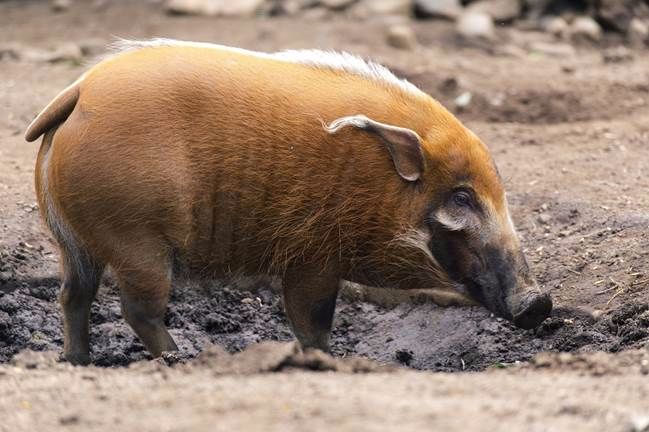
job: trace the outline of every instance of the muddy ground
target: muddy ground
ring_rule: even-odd
[[[501,27],[497,44],[473,44],[458,40],[447,22],[413,22],[421,45],[414,51],[396,50],[385,45],[386,18],[364,21],[263,19],[246,21],[193,17],[166,17],[149,3],[80,4],[57,16],[42,2],[0,1],[0,362],[7,363],[20,350],[55,351],[32,363],[19,360],[0,367],[0,413],[5,421],[0,430],[62,429],[79,430],[103,429],[118,418],[128,428],[144,430],[201,430],[222,417],[222,430],[259,428],[269,424],[283,430],[327,427],[380,429],[388,425],[461,429],[469,420],[474,429],[490,430],[504,421],[527,430],[603,430],[643,430],[649,411],[648,361],[649,319],[649,51],[637,49],[618,55],[614,36],[596,45],[584,44],[552,52],[543,46],[558,44],[545,34]],[[490,147],[506,182],[513,215],[529,259],[543,288],[552,293],[556,307],[553,315],[534,331],[522,331],[478,308],[441,308],[424,301],[385,306],[348,294],[339,300],[332,347],[337,357],[358,357],[433,372],[485,371],[478,373],[443,374],[389,369],[358,376],[327,358],[334,373],[295,372],[293,368],[320,369],[321,364],[299,362],[289,367],[252,367],[243,375],[222,365],[232,363],[224,353],[208,356],[211,361],[191,360],[212,343],[234,354],[259,341],[292,339],[278,295],[263,280],[249,292],[227,283],[215,283],[203,290],[179,284],[173,294],[166,322],[182,352],[162,362],[137,362],[149,358],[121,317],[115,283],[107,275],[92,313],[93,362],[98,368],[74,368],[51,360],[62,347],[58,294],[57,253],[40,224],[33,191],[33,166],[38,145],[23,142],[22,131],[37,112],[100,55],[114,36],[137,38],[160,36],[215,42],[262,50],[310,47],[344,49],[381,61],[451,107]],[[48,54],[72,44],[82,49],[83,57],[73,55],[47,61]],[[467,91],[473,96],[467,107],[456,107],[454,100]],[[256,350],[249,357],[258,361],[269,352]],[[287,344],[270,349],[284,356]],[[534,356],[547,351],[567,354]],[[84,410],[74,409],[84,399]]]

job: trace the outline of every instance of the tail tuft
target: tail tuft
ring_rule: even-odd
[[[74,109],[79,98],[79,80],[64,90],[41,111],[28,127],[25,136],[25,140],[29,142],[35,141],[39,137],[49,130],[55,127],[67,119]]]

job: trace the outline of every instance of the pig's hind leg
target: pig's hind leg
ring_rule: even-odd
[[[55,127],[45,134],[39,153],[36,170],[36,190],[40,209],[47,225],[58,244],[61,257],[62,284],[59,299],[63,314],[64,340],[64,357],[72,364],[90,364],[89,333],[89,323],[91,304],[95,298],[104,268],[104,264],[100,263],[80,241],[61,213],[60,208],[52,197],[58,195],[51,190],[49,166],[50,151],[54,135],[59,127]]]
[[[89,321],[92,302],[95,298],[100,282],[104,267],[83,250],[71,246],[69,242],[61,247],[61,259],[63,278],[59,300],[63,311],[64,321],[64,356],[66,360],[75,365],[85,365],[90,363],[89,332]]]
[[[147,247],[148,241],[137,242],[137,246],[129,249],[128,258],[122,261],[115,269],[120,287],[122,314],[153,357],[159,357],[163,351],[172,351],[177,350],[177,346],[168,332],[164,323],[164,319],[171,287],[171,276],[170,265],[164,254],[160,254],[161,247],[154,245]]]

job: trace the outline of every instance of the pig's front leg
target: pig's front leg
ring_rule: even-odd
[[[309,265],[302,265],[288,267],[283,280],[283,289],[285,310],[293,329],[295,335],[303,349],[315,348],[325,351],[329,351],[329,339],[340,282],[338,275],[330,269],[323,270]]]

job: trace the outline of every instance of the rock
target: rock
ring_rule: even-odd
[[[631,21],[634,16],[634,7],[637,2],[636,0],[598,0],[596,3],[596,17],[605,25],[610,28],[622,33],[626,33]]]
[[[633,60],[633,53],[629,49],[621,45],[619,46],[605,49],[602,53],[602,56],[604,63],[621,63],[631,61]]]
[[[265,0],[239,0],[235,1],[229,0],[168,0],[165,6],[166,11],[171,14],[184,14],[214,16],[253,16],[262,6]]]
[[[570,27],[570,34],[573,39],[586,39],[592,41],[599,41],[602,35],[602,30],[600,26],[593,18],[586,16],[580,16],[575,18]]]
[[[632,45],[640,47],[644,45],[649,39],[649,24],[645,21],[638,18],[633,18],[630,23],[627,33],[627,37],[629,41]]]
[[[413,30],[410,26],[404,25],[394,25],[389,27],[387,35],[387,43],[391,46],[395,48],[407,50],[413,50],[417,45],[417,41],[416,36]]]
[[[0,46],[0,61],[7,60],[20,60],[21,56],[19,47],[15,45],[6,45]]]
[[[418,16],[451,19],[456,19],[461,15],[463,8],[459,0],[415,0],[414,5],[415,11]]]
[[[47,54],[44,60],[51,63],[64,62],[64,61],[77,63],[81,61],[83,57],[83,53],[80,46],[74,43],[66,43],[58,46],[56,49]]]
[[[563,17],[557,16],[553,16],[545,18],[541,21],[541,27],[544,31],[553,35],[553,36],[562,38],[566,36],[569,30],[569,26],[567,22]]]
[[[539,20],[543,15],[547,13],[548,6],[552,3],[552,0],[525,0],[525,5],[529,19],[533,21]]]
[[[84,57],[85,56],[96,56],[101,54],[105,52],[106,48],[106,43],[104,39],[96,38],[88,38],[90,39],[79,40],[79,47]]]
[[[645,415],[637,415],[632,417],[630,422],[629,429],[630,432],[649,432],[649,416]]]
[[[495,36],[494,24],[492,19],[487,13],[471,12],[464,12],[457,21],[456,28],[457,32],[463,37],[471,39],[483,39],[492,40]]]
[[[71,6],[73,1],[69,0],[53,0],[51,3],[51,7],[54,12],[64,12],[68,10]]]
[[[192,15],[214,15],[218,14],[219,5],[220,1],[190,0],[168,0],[165,5],[165,10],[170,14],[176,14],[183,15],[187,14]]]
[[[503,22],[511,21],[519,17],[522,11],[522,6],[519,0],[482,0],[474,3],[471,3],[467,10],[471,12],[485,13],[490,16],[493,20]]]
[[[576,54],[575,48],[571,44],[538,42],[533,42],[529,47],[530,51],[535,52],[554,57],[570,57]]]
[[[227,375],[238,374],[242,375],[275,372],[290,369],[301,369],[311,371],[334,371],[346,373],[380,371],[390,371],[395,369],[391,367],[385,367],[374,362],[358,358],[337,359],[319,350],[310,350],[302,351],[296,343],[284,343],[267,341],[248,346],[245,350],[231,355],[219,346],[208,346],[196,359],[194,363],[207,367],[214,373],[218,375],[229,374]]]
[[[345,9],[353,3],[356,1],[354,0],[319,0],[321,5],[330,9],[337,10]]]
[[[537,220],[540,224],[545,225],[547,225],[551,220],[552,219],[550,215],[546,213],[541,213],[537,218]]]
[[[361,6],[365,8],[370,16],[375,15],[392,15],[396,14],[405,15],[409,15],[411,11],[411,0],[366,0],[362,2]]]
[[[459,109],[463,109],[467,107],[471,102],[472,98],[472,93],[468,92],[463,92],[465,93],[460,94],[454,101],[455,106]]]
[[[304,7],[304,2],[300,0],[272,0],[265,3],[262,9],[263,15],[274,16],[283,15],[287,15],[291,16],[297,14]]]
[[[456,92],[460,86],[457,78],[452,76],[443,79],[437,87],[439,91],[446,95],[450,95]]]
[[[25,50],[21,53],[21,57],[29,61],[40,62],[47,62],[51,63],[64,62],[80,63],[83,57],[83,53],[80,46],[74,43],[65,43],[50,51],[34,50]]]
[[[220,15],[225,16],[250,16],[255,15],[257,11],[259,11],[265,0],[239,0],[235,1],[227,0],[223,0]]]

